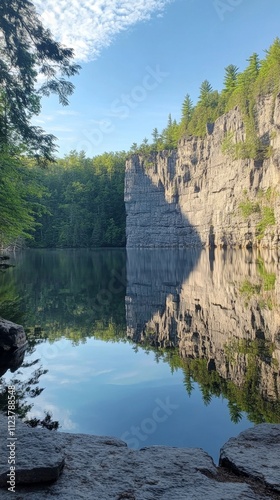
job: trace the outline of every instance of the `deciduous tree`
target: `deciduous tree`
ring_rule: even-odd
[[[79,66],[73,63],[73,50],[64,47],[54,40],[49,30],[45,29],[40,21],[32,2],[28,0],[1,0],[0,7],[0,101],[1,105],[0,128],[0,146],[2,150],[8,146],[12,148],[22,143],[29,153],[51,159],[55,149],[54,136],[45,133],[42,129],[31,124],[31,117],[39,113],[40,109],[40,98],[54,93],[58,95],[60,103],[65,106],[68,102],[68,97],[73,91],[73,84],[67,79],[78,72]],[[39,78],[43,82],[39,85]]]

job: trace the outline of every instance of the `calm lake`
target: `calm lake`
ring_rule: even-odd
[[[217,462],[220,447],[231,437],[258,422],[280,422],[280,288],[278,254],[271,252],[209,250],[97,250],[27,250],[11,257],[13,267],[0,274],[0,316],[24,325],[29,343],[22,366],[12,373],[8,370],[1,379],[4,385],[16,378],[22,405],[33,405],[28,414],[43,419],[45,410],[50,411],[53,419],[59,421],[60,431],[114,436],[125,440],[131,448],[139,448],[153,444],[186,447],[203,447]]]

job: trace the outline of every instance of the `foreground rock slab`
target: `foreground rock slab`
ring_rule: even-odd
[[[16,450],[16,486],[13,498],[17,500],[44,500],[50,498],[59,498],[59,500],[125,500],[192,500],[204,498],[208,500],[258,500],[272,497],[237,478],[233,481],[222,477],[209,455],[201,449],[174,448],[161,446],[156,446],[135,450],[129,449],[124,442],[114,438],[85,435],[79,435],[29,428],[23,422],[16,420],[16,433],[19,439]],[[20,472],[24,463],[27,476],[39,478],[42,471],[50,467],[51,455],[54,469],[53,483],[19,485]],[[6,449],[7,437],[7,417],[0,415],[1,451]],[[1,479],[7,467],[7,452],[1,454]],[[1,488],[0,497],[5,500],[11,497],[6,486]],[[65,455],[65,465],[61,474],[59,474],[63,459]],[[41,480],[46,482],[46,475],[42,474]]]
[[[236,438],[232,438],[222,447],[220,457],[220,465],[240,474],[250,477],[263,483],[267,486],[278,492],[280,497],[280,425],[276,425],[260,424],[241,433]]]
[[[8,418],[2,414],[0,416],[0,448],[1,452],[0,459],[0,486],[6,488],[10,486],[6,481],[12,477],[6,475],[11,472],[10,467],[15,465],[16,469],[16,477],[15,481],[17,485],[47,482],[56,480],[61,472],[64,465],[64,455],[61,450],[61,446],[56,444],[55,436],[49,431],[41,429],[33,429],[25,424],[20,420],[16,419],[16,424],[15,431],[11,431],[15,435],[8,433]],[[11,419],[9,425],[12,426]]]

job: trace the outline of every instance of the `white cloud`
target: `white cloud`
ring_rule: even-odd
[[[67,116],[81,116],[81,113],[77,111],[71,110],[69,110],[65,109],[67,110],[61,109],[63,110],[58,110],[57,113],[58,115]]]
[[[100,53],[101,49],[110,45],[116,34],[141,21],[149,19],[153,13],[160,14],[166,5],[174,0],[136,0],[58,0],[33,0],[41,17],[44,26],[50,28],[54,37],[65,45],[74,48],[76,59],[80,61],[87,61],[95,59]]]
[[[51,122],[55,120],[55,115],[50,115],[42,114],[41,113],[40,118],[35,117],[34,120],[33,118],[34,123],[39,124],[45,124]]]
[[[73,128],[68,127],[61,125],[54,125],[56,126],[52,126],[51,128],[53,132],[59,132],[64,133],[73,132]]]
[[[35,400],[34,406],[28,414],[28,418],[33,418],[44,419],[44,412],[49,412],[52,416],[52,420],[58,420],[62,431],[69,432],[77,431],[77,425],[71,418],[71,411],[68,410],[62,407],[59,407],[51,403],[48,403],[44,397],[41,397],[40,402]]]

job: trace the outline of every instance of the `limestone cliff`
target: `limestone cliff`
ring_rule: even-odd
[[[271,96],[263,97],[257,105],[256,116],[258,135],[264,145],[269,146],[269,157],[260,160],[246,159],[236,159],[223,147],[229,137],[233,145],[245,143],[246,137],[245,126],[238,107],[217,119],[214,125],[208,126],[206,138],[186,137],[179,142],[177,151],[164,151],[146,157],[134,155],[127,161],[125,183],[125,198],[127,217],[127,247],[176,247],[209,245],[214,246],[278,246],[280,241],[280,197],[277,191],[280,179],[280,95],[274,100]],[[244,210],[240,209],[243,203]]]

